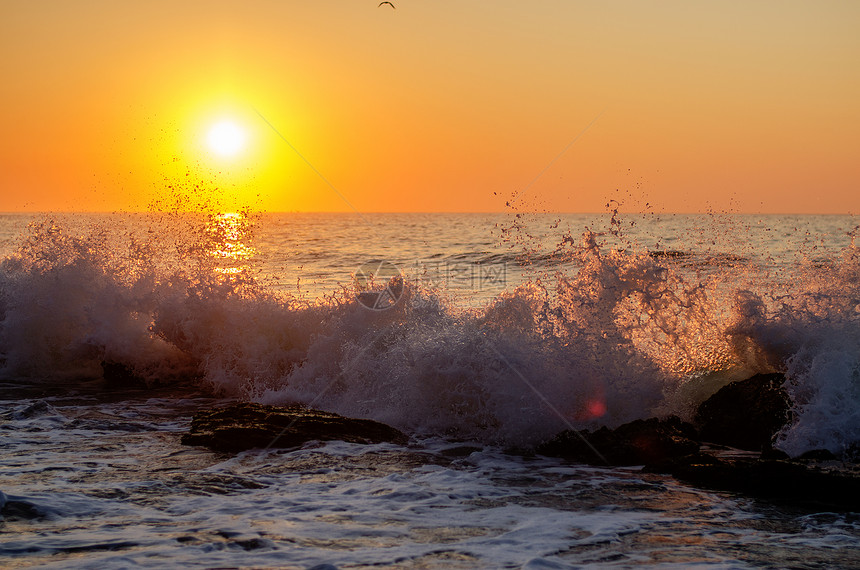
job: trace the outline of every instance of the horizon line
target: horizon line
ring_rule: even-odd
[[[612,211],[514,211],[510,210],[494,211],[366,211],[358,212],[346,210],[262,210],[248,209],[255,214],[329,214],[358,216],[359,215],[403,215],[407,214],[478,215],[526,214],[531,215],[614,215]],[[858,213],[848,212],[756,212],[711,210],[711,211],[621,211],[617,214],[628,215],[731,215],[756,216],[856,216]],[[216,210],[134,210],[115,209],[111,210],[16,210],[0,211],[0,215],[34,215],[57,214],[127,214],[210,213]],[[240,212],[243,208],[224,208],[217,213]]]

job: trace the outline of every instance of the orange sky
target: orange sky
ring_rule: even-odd
[[[860,202],[860,2],[541,1],[394,1],[396,10],[373,1],[125,2],[104,1],[46,2],[6,0],[0,6],[0,211],[144,209],[170,185],[185,193],[197,184],[223,204],[279,211],[499,211],[519,191],[518,207],[563,212],[600,212],[609,198],[621,199],[631,211],[648,202],[661,211],[703,211],[859,213]],[[227,116],[247,130],[249,144],[236,159],[214,158],[204,142],[209,125]]]

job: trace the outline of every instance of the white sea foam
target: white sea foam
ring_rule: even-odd
[[[408,274],[399,302],[388,310],[370,311],[349,289],[309,302],[267,286],[256,265],[223,258],[218,240],[237,240],[232,234],[202,230],[191,217],[172,216],[157,224],[149,218],[118,226],[109,219],[84,229],[52,222],[36,223],[18,250],[0,265],[0,372],[5,380],[55,382],[59,379],[101,377],[103,362],[119,364],[151,384],[170,382],[205,386],[225,395],[272,403],[297,401],[349,415],[375,418],[416,434],[439,435],[507,445],[532,444],[569,425],[584,427],[609,426],[658,413],[689,415],[694,405],[727,381],[762,371],[785,370],[797,420],[781,434],[778,444],[793,454],[820,446],[839,451],[858,440],[860,329],[860,264],[853,244],[827,250],[799,263],[782,259],[775,267],[770,254],[741,246],[742,256],[708,250],[682,250],[684,243],[665,235],[676,253],[656,255],[632,240],[620,241],[616,225],[610,233],[583,232],[578,240],[558,235],[555,250],[534,255],[529,279],[495,296],[481,308],[459,305],[449,293]],[[276,249],[277,238],[260,239]],[[407,244],[394,254],[408,257]],[[443,254],[456,260],[455,248]]]
[[[82,404],[46,403],[74,422],[64,432],[16,414],[0,431],[5,453],[0,458],[0,485],[6,495],[0,553],[14,563],[52,567],[270,566],[309,568],[317,564],[449,567],[513,567],[548,568],[653,565],[738,567],[800,560],[854,565],[860,532],[850,515],[809,515],[798,524],[788,515],[771,516],[742,501],[691,489],[671,480],[630,471],[571,465],[555,459],[514,457],[489,446],[460,450],[446,438],[416,441],[409,447],[332,442],[289,451],[248,451],[232,457],[180,445],[179,438],[193,409],[214,404],[205,399],[181,403],[163,399]],[[39,401],[25,401],[16,410],[43,408]]]

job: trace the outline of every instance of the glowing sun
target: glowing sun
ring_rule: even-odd
[[[207,142],[210,149],[217,154],[223,157],[231,157],[236,155],[245,147],[246,137],[244,130],[235,123],[229,120],[225,120],[217,123],[210,128],[207,138]]]

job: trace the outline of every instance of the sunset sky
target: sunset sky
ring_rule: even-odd
[[[143,210],[170,192],[210,194],[225,205],[275,211],[502,211],[511,200],[518,209],[599,213],[609,199],[671,212],[860,213],[860,2],[539,1],[394,0],[395,9],[372,0],[201,2],[31,1],[5,0],[0,7],[0,129],[0,211],[93,210]],[[225,121],[242,136],[219,150],[211,145],[210,129]]]

